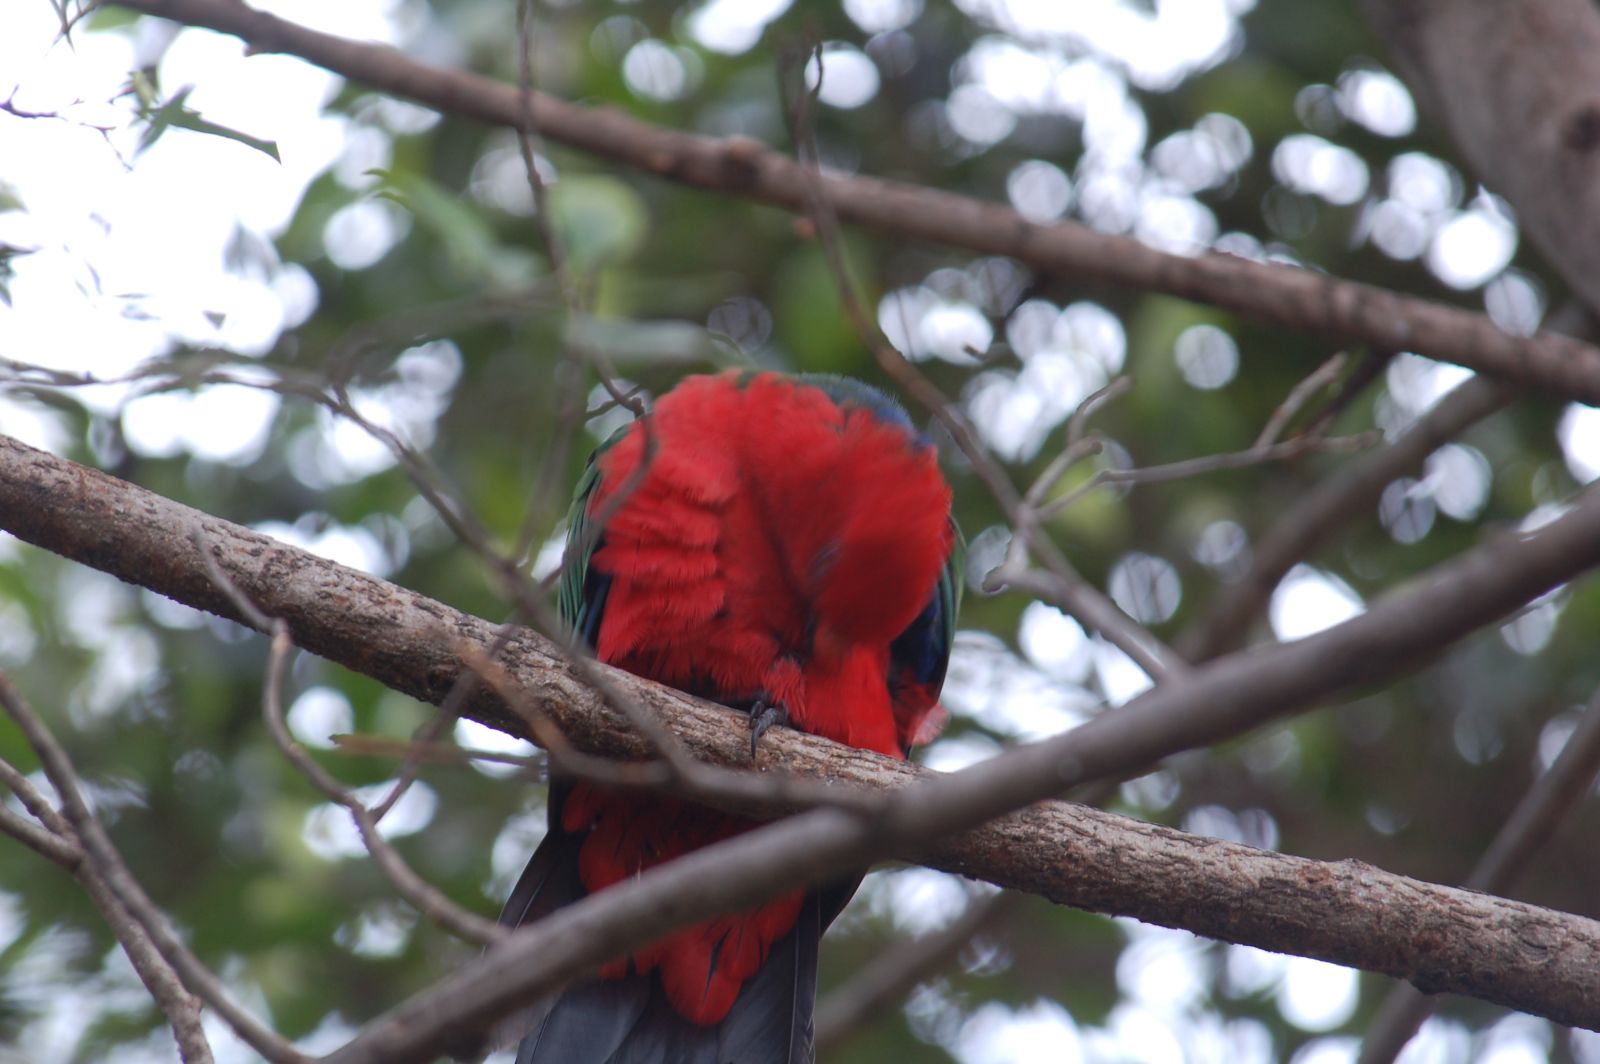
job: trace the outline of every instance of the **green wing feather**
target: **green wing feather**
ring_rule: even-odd
[[[595,526],[589,511],[590,501],[602,478],[599,459],[625,436],[631,425],[619,429],[593,451],[575,488],[573,500],[567,516],[567,531],[561,578],[558,593],[558,609],[561,617],[573,632],[593,644],[598,630],[600,611],[603,607],[605,587],[591,580],[590,561],[600,542],[603,529]]]

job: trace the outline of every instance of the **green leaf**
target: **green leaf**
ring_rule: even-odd
[[[268,155],[281,164],[281,157],[275,141],[268,140],[210,121],[185,104],[193,86],[186,86],[158,106],[151,107],[148,102],[154,86],[154,80],[140,73],[135,75],[131,83],[134,92],[140,103],[140,117],[148,123],[137,149],[139,155],[152,147],[169,128],[178,128],[235,141]]]
[[[275,141],[257,137],[239,130],[217,124],[205,119],[196,112],[184,110],[170,123],[174,126],[192,131],[235,141],[270,156],[273,160],[281,163],[281,157]]]

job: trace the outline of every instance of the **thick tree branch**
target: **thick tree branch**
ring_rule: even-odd
[[[1427,112],[1441,122],[1480,180],[1515,205],[1519,226],[1549,259],[1591,310],[1600,311],[1600,246],[1588,221],[1600,216],[1600,63],[1600,10],[1589,0],[1364,0],[1366,18],[1387,45],[1399,69]]]
[[[1527,339],[1506,334],[1482,315],[1305,270],[1214,254],[1186,257],[1160,252],[1127,237],[1099,233],[1071,222],[1043,225],[1028,222],[1007,207],[937,190],[878,179],[829,173],[816,190],[839,219],[896,235],[1014,258],[1044,272],[1104,280],[1212,304],[1246,316],[1382,349],[1413,351],[1585,402],[1600,404],[1600,348],[1547,332]],[[801,163],[747,139],[713,139],[656,127],[611,108],[584,108],[537,93],[526,103],[515,86],[419,63],[388,47],[324,34],[256,10],[237,0],[123,0],[119,6],[238,36],[255,51],[289,53],[375,89],[445,112],[499,126],[527,128],[545,138],[673,181],[805,212],[809,181]]]
[[[668,927],[894,853],[1094,910],[1124,914],[1217,937],[1383,971],[1428,987],[1473,994],[1570,1023],[1600,1026],[1600,925],[1575,917],[1405,879],[1350,862],[1327,864],[1253,850],[1059,803],[1027,804],[1097,776],[1139,770],[1169,753],[1225,738],[1348,688],[1385,677],[1600,562],[1600,493],[1589,493],[1565,516],[1533,533],[1504,536],[1376,604],[1367,614],[1307,640],[1220,660],[1064,736],[946,776],[786,730],[771,733],[761,760],[802,776],[889,792],[878,816],[819,809],[734,841],[717,855],[714,877],[695,855],[638,881],[642,891],[609,890],[526,934],[539,946],[499,947],[460,979],[495,984],[482,1009],[507,1008],[621,950],[624,936],[652,937]],[[0,528],[199,608],[238,618],[236,608],[211,580],[191,531],[197,526],[233,582],[266,610],[288,622],[298,643],[424,700],[443,699],[464,667],[456,643],[492,645],[495,625],[0,436]],[[505,646],[504,666],[579,750],[642,757],[648,748],[542,638],[526,631]],[[610,669],[615,686],[657,714],[694,756],[728,765],[747,762],[747,731],[730,712]],[[487,695],[470,712],[488,723],[521,731],[501,700]],[[592,920],[609,929],[601,938],[555,951],[550,942],[590,928]],[[461,1015],[441,1014],[438,1040],[459,1035]],[[422,1022],[403,1008],[394,1023]],[[1026,804],[993,824],[957,834]]]
[[[1149,899],[1163,912],[1156,922],[1193,928],[1197,919],[1234,941],[1237,929],[1262,927],[1263,914],[1277,932],[1317,956],[1360,951],[1384,963],[1410,963],[1418,950],[1430,954],[1429,968],[1412,976],[1430,990],[1471,980],[1490,998],[1511,991],[1534,991],[1547,1017],[1588,1027],[1600,1023],[1599,923],[1507,900],[1391,875],[1357,861],[1313,862],[1051,803],[1065,847],[1054,851],[1060,878],[1100,891],[1095,908],[1127,913],[1129,899],[1113,893],[1134,882],[1178,889],[1183,895]],[[587,972],[636,943],[718,912],[739,909],[805,881],[863,862],[906,821],[925,820],[909,794],[886,819],[874,824],[837,810],[814,810],[686,856],[555,912],[372,1023],[351,1044],[326,1058],[329,1064],[400,1064],[427,1061],[472,1031]],[[1024,816],[1004,818],[991,828],[1016,831],[1011,843],[1021,849],[1040,845]],[[1119,886],[1095,878],[1108,861],[1131,873]],[[918,788],[923,797],[951,789],[952,779]],[[937,801],[935,816],[951,814],[949,802]],[[1092,857],[1087,868],[1073,865],[1079,856]],[[1141,918],[1151,911],[1140,897]]]

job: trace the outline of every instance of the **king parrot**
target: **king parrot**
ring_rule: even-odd
[[[957,603],[959,537],[950,514],[951,495],[930,445],[895,401],[864,383],[841,377],[732,371],[687,379],[657,402],[647,421],[635,421],[596,450],[579,484],[569,524],[560,602],[563,615],[601,661],[752,714],[752,750],[766,725],[777,722],[896,758],[936,733],[944,715],[936,700],[946,672]],[[810,1061],[819,937],[856,889],[858,879],[776,897],[760,907],[691,926],[605,965],[597,978],[542,1001],[517,1021],[518,1064],[765,1064]],[[547,833],[505,906],[500,922],[515,927],[682,854],[748,830],[755,822],[666,796],[559,779],[551,786]]]

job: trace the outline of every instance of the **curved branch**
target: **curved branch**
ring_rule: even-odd
[[[1302,269],[1213,254],[1186,257],[1160,252],[1127,237],[1103,234],[1074,223],[1035,224],[1002,205],[899,182],[829,173],[814,190],[840,219],[912,239],[1012,257],[1042,271],[1127,285],[1215,305],[1249,317],[1388,350],[1407,350],[1600,406],[1600,348],[1548,332],[1527,338],[1506,334],[1483,315]],[[802,164],[746,138],[714,139],[657,127],[612,108],[581,107],[536,93],[526,102],[515,86],[418,62],[391,48],[325,34],[251,8],[239,0],[119,0],[122,7],[238,36],[255,51],[292,54],[366,86],[459,116],[509,128],[529,127],[543,138],[674,181],[804,212],[811,190]]]

